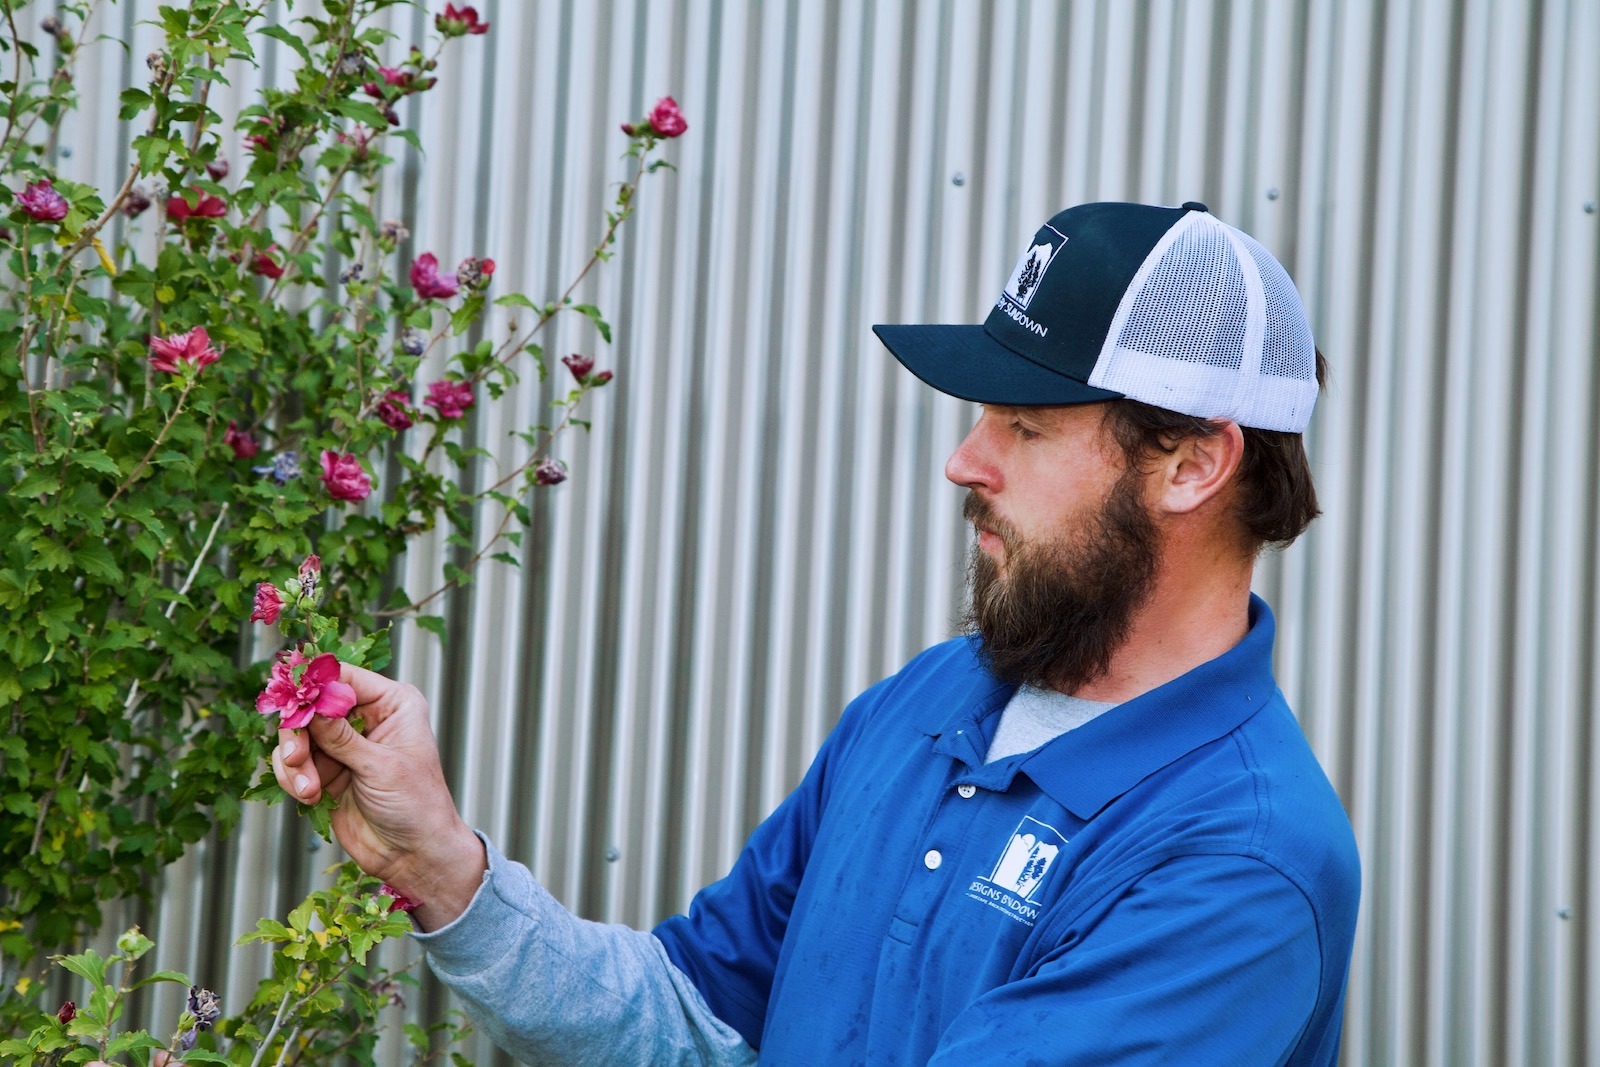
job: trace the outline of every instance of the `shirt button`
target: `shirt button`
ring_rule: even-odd
[[[937,870],[942,862],[942,854],[937,850],[930,850],[925,854],[924,863],[928,870]]]
[[[962,798],[972,798],[976,792],[976,787],[970,783],[965,783],[957,786],[957,791]]]

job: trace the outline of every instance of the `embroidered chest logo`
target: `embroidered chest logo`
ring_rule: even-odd
[[[1038,894],[1067,839],[1057,829],[1026,816],[1014,832],[988,877],[974,878],[967,889],[967,896],[999,910],[1014,920],[1031,927],[1039,916]]]

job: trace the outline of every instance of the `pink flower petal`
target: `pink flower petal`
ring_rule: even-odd
[[[314,709],[309,705],[295,711],[291,714],[283,716],[280,721],[279,728],[286,729],[297,729],[305,727],[314,717]]]
[[[357,695],[352,687],[340,681],[332,681],[323,685],[321,694],[314,707],[315,714],[332,718],[345,718],[357,703]]]
[[[312,660],[302,676],[302,685],[326,685],[337,681],[340,673],[339,663],[334,653],[321,653]]]

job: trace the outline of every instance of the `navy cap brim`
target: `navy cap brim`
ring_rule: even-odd
[[[973,402],[1010,406],[1069,405],[1119,399],[1123,394],[1091,386],[1035,363],[995,340],[982,325],[873,325],[872,330],[893,355],[919,379],[943,393]]]

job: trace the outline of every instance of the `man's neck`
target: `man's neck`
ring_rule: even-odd
[[[1156,688],[1221,655],[1237,645],[1248,632],[1251,567],[1189,570],[1187,574],[1162,573],[1149,600],[1136,612],[1127,637],[1114,654],[1105,674],[1075,689],[1069,694],[1087,700],[1119,704]]]

